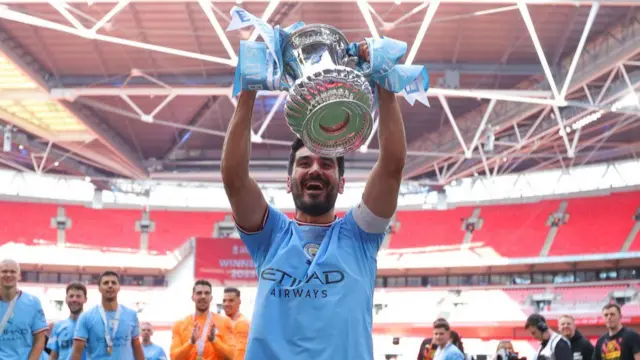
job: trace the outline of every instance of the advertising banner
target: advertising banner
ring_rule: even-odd
[[[257,279],[254,265],[246,247],[240,239],[236,238],[196,238],[195,245],[195,279],[206,279],[218,284],[233,283],[256,283]]]

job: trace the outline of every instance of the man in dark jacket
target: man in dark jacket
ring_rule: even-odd
[[[573,360],[591,360],[593,354],[594,348],[590,341],[586,338],[576,329],[575,320],[571,315],[563,315],[558,320],[559,332],[568,339],[570,340],[573,356]]]

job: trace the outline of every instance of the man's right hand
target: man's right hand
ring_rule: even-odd
[[[195,323],[190,340],[191,345],[192,344],[195,344],[200,338],[202,334],[202,330],[199,323]]]

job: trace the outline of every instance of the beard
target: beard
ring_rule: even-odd
[[[325,215],[334,208],[338,193],[337,187],[325,179],[318,176],[313,176],[292,184],[292,195],[296,209],[307,215],[315,217]],[[310,181],[321,181],[324,185],[324,192],[312,195],[305,195],[304,183]]]
[[[70,308],[70,313],[74,315],[78,315],[78,314],[82,313],[83,309],[83,307],[80,307],[76,309],[75,310]]]

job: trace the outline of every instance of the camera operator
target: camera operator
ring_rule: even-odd
[[[417,358],[417,360],[433,360],[437,346],[434,342],[433,344],[431,338],[427,338],[425,339],[424,339],[420,346],[420,349]]]
[[[575,320],[571,315],[562,315],[558,320],[559,332],[569,340],[571,345],[571,349],[573,354],[573,360],[591,360],[593,354],[594,348],[590,341],[587,339],[576,329]]]
[[[531,314],[528,318],[525,324],[525,328],[531,335],[533,337],[541,342],[540,347],[538,350],[536,360],[573,360],[573,356],[570,343],[566,338],[550,329],[549,328],[544,317],[539,314]]]
[[[507,340],[503,340],[498,343],[495,356],[494,354],[493,360],[526,360],[526,357],[519,357],[519,355],[514,349],[511,341]]]

